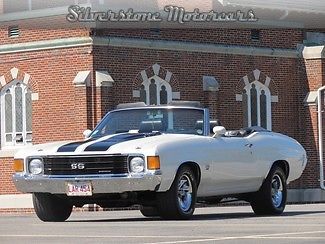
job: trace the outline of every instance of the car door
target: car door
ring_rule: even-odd
[[[210,138],[209,152],[208,152],[211,164],[205,168],[209,168],[205,173],[206,178],[203,182],[201,189],[204,189],[204,195],[216,195],[242,193],[258,189],[258,182],[259,177],[257,167],[257,163],[254,156],[254,146],[246,137],[219,137],[217,138]]]

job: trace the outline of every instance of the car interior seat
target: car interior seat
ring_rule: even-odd
[[[155,121],[142,121],[139,127],[139,133],[149,133],[153,131],[161,131],[163,126],[162,125],[162,121],[158,120],[153,120]]]

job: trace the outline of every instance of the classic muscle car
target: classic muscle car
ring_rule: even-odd
[[[269,131],[259,127],[253,127],[229,132],[215,120],[210,120],[208,109],[201,107],[197,102],[173,102],[169,105],[157,106],[147,106],[143,103],[124,104],[107,114],[93,131],[85,131],[85,140],[36,145],[15,154],[13,181],[19,191],[33,194],[33,203],[36,214],[42,221],[64,221],[70,216],[73,206],[81,207],[86,204],[96,204],[105,208],[138,205],[143,216],[159,216],[165,219],[188,219],[193,215],[196,203],[214,204],[226,198],[233,198],[248,201],[257,215],[277,215],[283,212],[286,204],[287,184],[300,177],[307,163],[306,153],[303,147],[295,140],[287,136]]]

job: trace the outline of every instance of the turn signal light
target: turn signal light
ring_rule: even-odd
[[[159,170],[160,168],[160,161],[159,156],[148,156],[147,159],[147,166],[149,170]]]
[[[24,160],[22,159],[14,159],[13,168],[15,172],[23,172],[24,170]]]

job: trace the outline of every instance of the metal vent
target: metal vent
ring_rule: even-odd
[[[256,40],[254,41],[260,40],[260,30],[256,29],[252,29],[251,32],[251,40]]]
[[[20,35],[20,30],[18,26],[10,26],[8,29],[8,37],[12,38],[17,37],[21,36]]]

